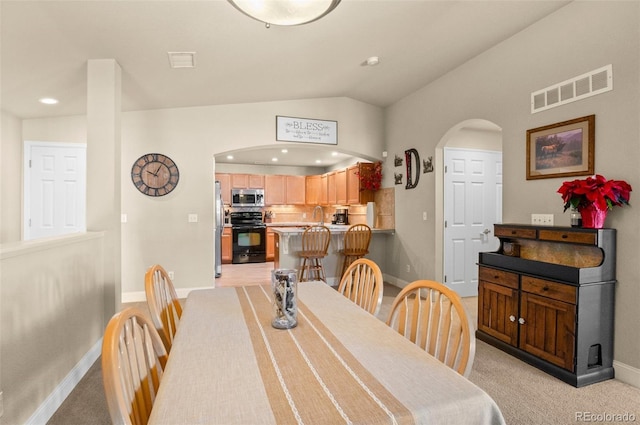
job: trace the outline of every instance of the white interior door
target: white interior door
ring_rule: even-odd
[[[24,222],[24,240],[55,236],[70,233],[86,231],[86,144],[62,143],[25,142],[24,157],[24,192],[25,211]]]
[[[462,296],[477,296],[478,272],[477,264],[479,252],[496,251],[499,244],[493,233],[493,224],[502,222],[502,153],[498,152],[444,148],[445,175],[444,180],[444,217],[445,221],[444,238],[444,283]]]

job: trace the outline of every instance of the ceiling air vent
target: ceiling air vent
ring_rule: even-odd
[[[170,64],[172,68],[195,68],[195,52],[168,52]]]
[[[609,65],[540,90],[536,91],[531,94],[531,113],[535,113],[602,93],[609,91],[613,89],[613,85],[612,64]]]

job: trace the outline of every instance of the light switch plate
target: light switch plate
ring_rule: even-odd
[[[198,222],[198,215],[196,214],[189,214],[188,217],[188,222],[190,223],[194,223]]]
[[[531,224],[535,225],[552,226],[554,225],[554,218],[553,214],[531,214]]]

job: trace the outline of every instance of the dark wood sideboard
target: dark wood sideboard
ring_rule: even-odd
[[[494,230],[501,243],[498,251],[479,253],[478,338],[574,386],[578,387],[613,378],[613,339],[616,250],[616,229],[587,229],[567,227],[537,226],[518,224],[495,224]]]

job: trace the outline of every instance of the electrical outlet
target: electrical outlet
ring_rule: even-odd
[[[167,273],[170,279],[173,280],[174,280],[174,271],[168,271]]]
[[[406,271],[409,272],[410,272],[410,269],[411,267],[408,263],[406,266]]]
[[[536,225],[549,226],[553,226],[554,224],[554,215],[552,214],[531,214],[531,224]]]
[[[121,223],[127,223],[127,214],[121,214]]]
[[[305,219],[306,219],[306,213],[302,213],[302,218]]]
[[[3,410],[4,412],[3,405],[3,393],[4,392],[0,391],[0,417],[4,416],[3,415]]]
[[[423,221],[427,221],[427,212],[425,212],[427,211],[423,212],[422,219],[423,217]]]
[[[190,213],[192,214],[188,214],[188,222],[190,223],[194,223],[198,222],[198,215],[196,214]]]

